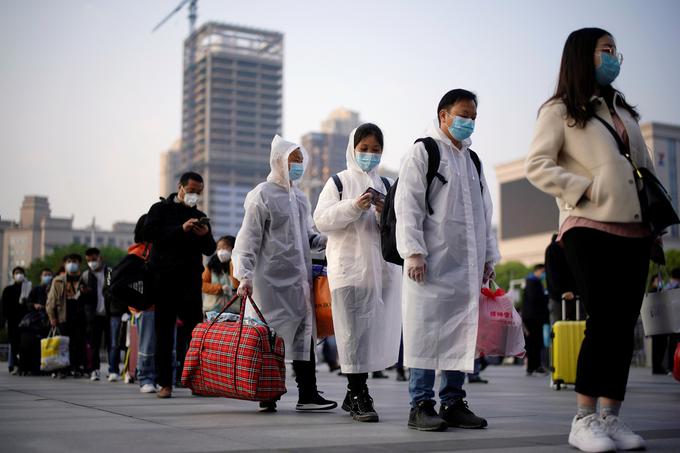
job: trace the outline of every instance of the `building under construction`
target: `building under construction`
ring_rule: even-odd
[[[245,195],[257,184],[265,179],[270,169],[269,160],[271,139],[282,130],[283,38],[281,33],[211,22],[204,25],[190,35],[184,45],[184,71],[182,141],[178,172],[193,170],[202,174],[206,184],[201,208],[210,216],[214,235],[236,234],[241,226]]]

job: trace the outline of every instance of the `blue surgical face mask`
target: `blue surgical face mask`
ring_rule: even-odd
[[[460,117],[461,116],[454,116],[451,124],[448,129],[453,138],[459,141],[462,141],[470,137],[474,130],[475,123],[473,119]]]
[[[302,163],[291,163],[290,166],[289,173],[289,177],[290,181],[295,181],[299,179],[303,176],[304,172],[304,167]]]
[[[43,285],[47,285],[51,282],[53,277],[50,275],[49,275],[42,276],[41,281],[41,282]]]
[[[597,83],[601,86],[606,86],[611,84],[616,79],[620,72],[620,63],[617,57],[605,52],[600,52],[601,63],[595,70],[595,75]]]
[[[380,162],[381,158],[381,154],[375,153],[355,152],[355,157],[358,165],[363,171],[368,172],[375,168]]]
[[[65,265],[65,269],[67,273],[74,273],[78,271],[79,269],[79,264],[75,262],[67,262]]]

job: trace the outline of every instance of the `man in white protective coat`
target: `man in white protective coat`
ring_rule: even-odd
[[[385,195],[392,182],[378,176],[377,169],[383,150],[383,134],[375,124],[366,123],[351,132],[346,153],[347,169],[328,180],[321,193],[314,215],[315,223],[320,232],[328,235],[326,254],[328,262],[328,279],[331,292],[334,329],[341,370],[348,378],[348,389],[342,408],[350,413],[355,420],[363,422],[378,422],[378,416],[368,391],[367,380],[369,372],[382,370],[395,364],[398,359],[401,329],[401,267],[384,261],[381,251],[379,220],[384,204],[382,200],[374,200],[367,189],[371,188]]]
[[[488,421],[477,416],[468,408],[463,387],[466,372],[473,372],[477,335],[479,298],[481,286],[493,276],[493,266],[499,259],[496,240],[491,227],[492,204],[480,162],[472,157],[469,137],[473,130],[477,112],[477,96],[467,90],[457,89],[445,94],[437,108],[437,118],[426,131],[426,136],[435,140],[440,156],[439,175],[432,180],[429,190],[426,176],[428,169],[428,154],[423,142],[417,142],[403,158],[395,198],[397,250],[404,260],[403,285],[404,364],[411,369],[409,387],[411,406],[408,424],[410,428],[426,431],[444,430],[448,427],[471,428],[484,428]],[[435,370],[441,370],[441,383],[439,394],[441,402],[439,414],[434,410],[434,392]]]
[[[294,186],[292,182],[302,178],[307,157],[305,149],[297,144],[286,141],[277,135],[273,140],[270,160],[271,170],[266,182],[261,183],[247,195],[244,205],[245,211],[243,222],[233,249],[234,261],[234,275],[240,282],[238,293],[242,297],[251,293],[268,323],[285,341],[286,360],[292,360],[299,392],[299,398],[296,410],[301,411],[334,409],[338,404],[320,396],[316,386],[311,282],[312,270],[310,247],[325,246],[326,237],[315,233],[309,225],[310,211],[309,203],[303,192]],[[260,410],[264,412],[276,411],[276,401],[260,402]],[[257,317],[252,308],[248,306],[246,316]]]

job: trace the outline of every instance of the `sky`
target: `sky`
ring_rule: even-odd
[[[625,60],[615,84],[641,112],[642,120],[680,124],[680,2],[672,0],[468,1],[381,1],[199,0],[199,24],[215,21],[279,31],[285,34],[283,131],[286,138],[297,142],[304,133],[317,130],[331,111],[340,106],[360,112],[362,120],[378,123],[385,135],[383,165],[397,170],[401,157],[435,117],[438,101],[449,88],[467,88],[480,97],[472,148],[482,157],[492,195],[498,192],[492,166],[523,157],[529,148],[538,107],[554,90],[563,44],[570,31],[592,25],[611,31]],[[183,10],[153,34],[151,30],[180,0],[21,0],[0,0],[0,178],[3,182],[0,218],[18,220],[22,198],[29,194],[48,195],[54,216],[73,217],[77,227],[89,224],[94,216],[105,229],[118,220],[135,221],[159,196],[159,155],[180,136],[182,45],[188,31],[187,11]]]

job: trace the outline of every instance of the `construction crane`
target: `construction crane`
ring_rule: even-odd
[[[186,118],[182,117],[182,133],[181,150],[184,162],[191,162],[194,148],[194,91],[196,40],[193,36],[196,28],[198,0],[182,0],[176,8],[172,11],[157,25],[153,28],[152,33],[156,31],[184,7],[188,3],[189,35],[189,41],[187,51],[185,58],[185,69],[184,76],[186,80],[186,88],[188,95],[186,96]],[[182,95],[183,103],[185,98]]]
[[[197,14],[198,0],[184,0],[157,25],[153,28],[152,33],[158,29],[164,24],[173,16],[178,12],[187,4],[189,4],[189,29],[190,35],[194,32],[195,28],[195,24],[197,19]]]

